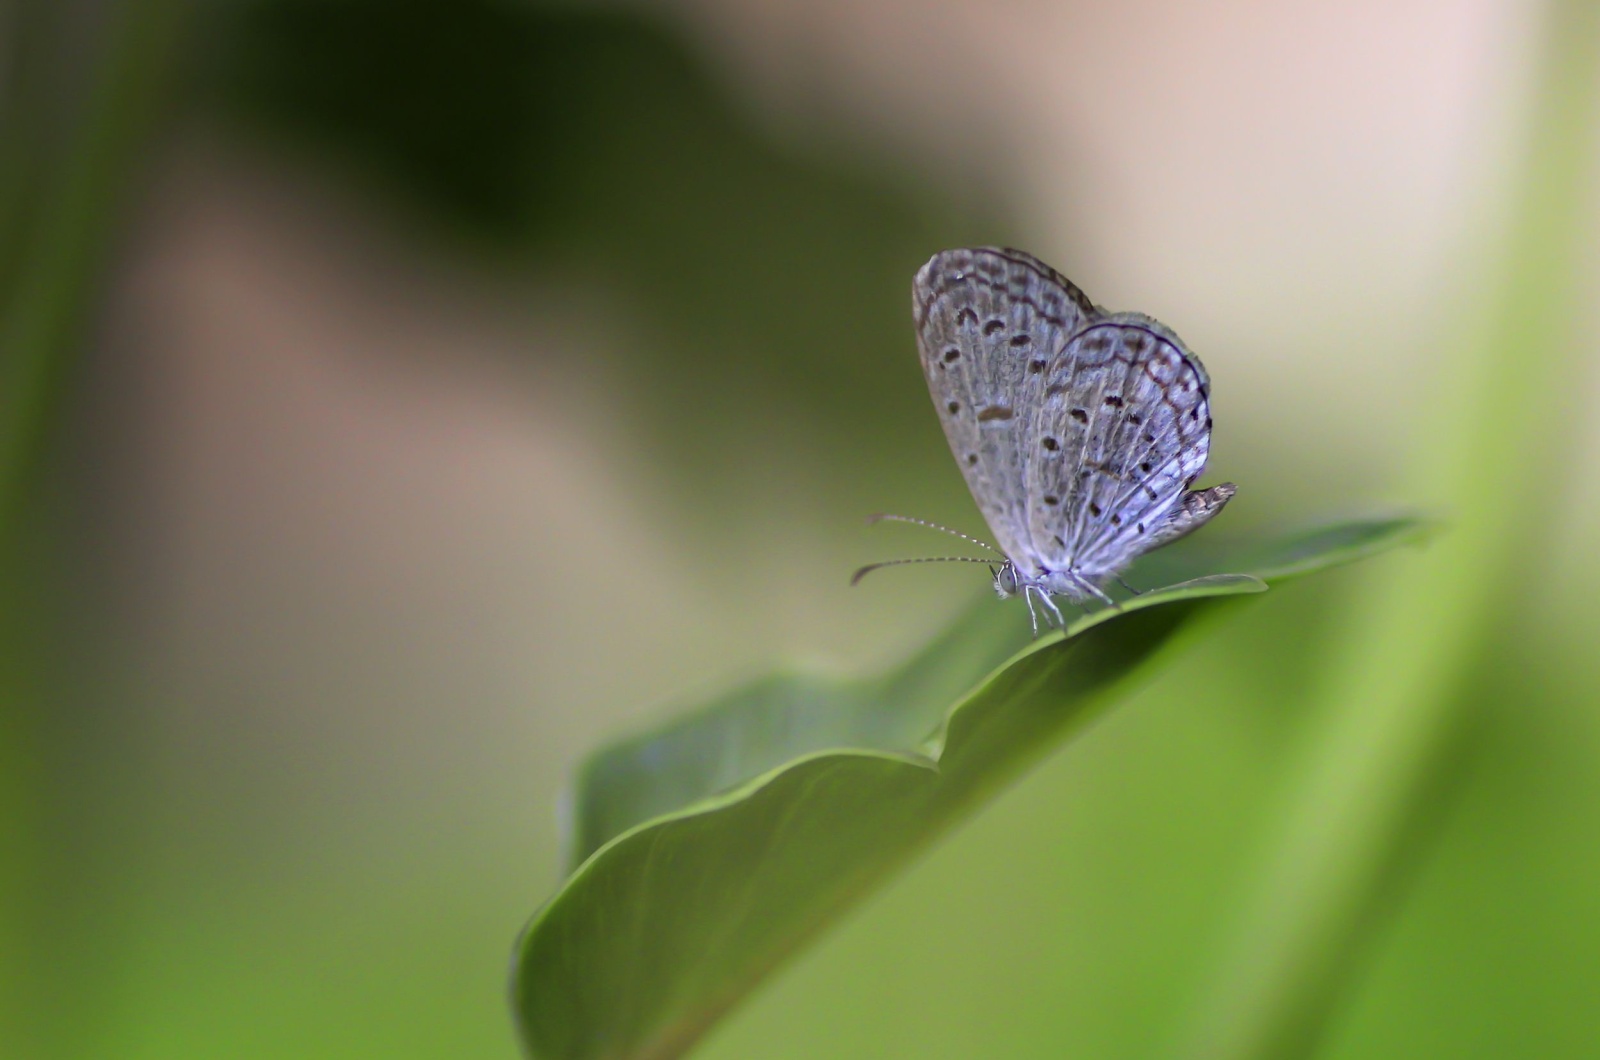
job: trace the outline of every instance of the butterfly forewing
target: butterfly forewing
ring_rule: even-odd
[[[1035,551],[1029,533],[1033,508],[1043,502],[1029,490],[1035,453],[1027,443],[1048,385],[1047,377],[1071,338],[1097,311],[1083,294],[1043,263],[1021,251],[980,249],[946,251],[933,257],[916,275],[913,305],[922,365],[952,452],[1003,553],[1022,561]]]

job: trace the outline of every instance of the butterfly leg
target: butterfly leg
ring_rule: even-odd
[[[1066,623],[1059,609],[1047,592],[1041,591],[1040,594],[1042,604],[1046,608],[1049,615],[1053,615],[1055,625],[1059,628],[1065,628]]]
[[[1026,583],[1026,586],[1022,586],[1022,597],[1027,603],[1027,618],[1034,626],[1034,636],[1038,638],[1038,616],[1034,612],[1034,592],[1038,590]]]
[[[1075,573],[1069,572],[1076,582],[1089,593],[1105,604],[1119,611],[1121,610],[1114,600],[1098,587],[1091,582]]]
[[[1133,596],[1137,596],[1142,595],[1142,591],[1132,586],[1119,575],[1116,579],[1121,586]]]

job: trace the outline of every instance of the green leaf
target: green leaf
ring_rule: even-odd
[[[1378,552],[1419,534],[1423,524],[1399,518],[1355,522],[1249,545],[1190,541],[1145,557],[1129,577],[1136,584],[1166,584],[1030,643],[1021,609],[987,600],[911,661],[885,676],[850,683],[788,673],[759,682],[654,733],[619,743],[593,757],[578,779],[569,857],[580,864],[528,926],[518,945],[512,1000],[531,1055],[542,1058],[667,1057],[680,1055],[772,968],[1015,774],[1107,707],[1177,631],[1225,598],[1264,590],[1267,583]]]

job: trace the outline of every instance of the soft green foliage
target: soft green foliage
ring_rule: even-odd
[[[560,450],[630,486],[640,508],[590,516],[647,519],[672,551],[739,574],[877,504],[948,519],[967,505],[917,377],[904,299],[910,272],[938,246],[1069,241],[1072,274],[1109,299],[1161,309],[1115,231],[1191,207],[1213,185],[1182,179],[1108,198],[1096,127],[1069,130],[1076,151],[1008,156],[982,187],[942,170],[871,91],[774,113],[764,93],[681,18],[494,0],[115,1],[88,22],[52,0],[18,0],[0,39],[0,930],[0,1053],[33,1057],[510,1056],[516,1047],[500,988],[508,927],[525,917],[556,855],[544,829],[557,766],[622,714],[617,694],[574,708],[550,688],[625,658],[634,684],[681,681],[695,661],[662,668],[596,622],[592,650],[495,681],[488,592],[440,576],[504,506],[453,509],[460,540],[416,539],[399,578],[377,582],[356,559],[407,539],[346,540],[322,482],[271,443],[255,394],[216,395],[200,420],[241,420],[268,459],[239,463],[184,428],[199,409],[160,327],[127,324],[173,246],[169,201],[239,140],[262,188],[289,203],[348,193],[271,316],[242,312],[204,348],[221,367],[313,305],[362,321],[322,268],[381,218],[399,266],[437,265],[424,302],[471,273],[560,331],[548,302],[594,299],[618,328],[600,346],[528,343],[525,397],[577,379],[607,392],[613,450]],[[1358,39],[1416,56],[1400,18],[1331,30],[1316,4],[1285,9],[1279,47],[1323,35],[1327,44],[1254,69],[1278,104],[1255,113],[1189,87],[1198,66],[1249,46],[1233,32],[1181,41],[1184,56],[1095,99],[1098,128],[1203,110],[1181,170],[1246,175],[1205,211],[1274,219],[1273,262],[1229,282],[1302,318],[1281,345],[1250,314],[1212,322],[1205,352],[1236,399],[1218,461],[1267,520],[1351,484],[1449,516],[1438,544],[1262,600],[1181,660],[1162,647],[1251,583],[1207,582],[1030,644],[1021,605],[986,600],[915,659],[872,681],[779,675],[591,759],[573,797],[566,881],[522,939],[514,1000],[525,1044],[539,1056],[713,1054],[730,1057],[1588,1057],[1600,1054],[1591,1002],[1600,979],[1600,665],[1594,653],[1593,464],[1579,435],[1588,409],[1600,6],[1552,0],[1506,21],[1456,90],[1412,75],[1429,112],[1464,90],[1475,98],[1458,181],[1414,184],[1408,213],[1449,213],[1411,329],[1394,327],[1394,308],[1330,297],[1323,277],[1400,249],[1364,198],[1349,261],[1299,216],[1330,209],[1288,137],[1285,167],[1250,165],[1237,143],[1276,143],[1288,120],[1316,131],[1343,190],[1415,181],[1381,127],[1422,114],[1411,90],[1349,93],[1339,59]],[[1203,534],[1141,564],[1139,585],[1247,570],[1270,581],[1382,548],[1409,528],[1375,521],[1241,553]],[[191,479],[139,441],[153,424],[220,471],[268,486],[269,522],[196,523]],[[1310,337],[1357,316],[1372,324],[1353,359],[1394,358],[1403,406],[1353,410],[1326,380],[1350,367]],[[1472,203],[1476,147],[1504,114],[1506,191]],[[545,627],[586,625],[553,593],[504,650],[520,658]],[[151,303],[182,334],[224,282]],[[1179,225],[1155,273],[1216,267]],[[817,613],[784,602],[771,643],[810,644]],[[420,465],[412,508],[373,508],[397,531],[441,497]],[[852,39],[856,61],[906,92],[891,53]],[[1267,453],[1275,406],[1311,428]],[[830,935],[750,998],[762,977],[830,926]],[[303,549],[261,550],[263,528],[282,525]],[[428,642],[460,652],[452,666],[414,663]],[[990,106],[1006,97],[940,95],[941,107]],[[992,114],[996,145],[1014,134],[1015,111]],[[437,361],[478,349],[443,332]],[[960,139],[961,159],[987,158],[989,140]],[[217,556],[267,575],[234,582]],[[199,636],[169,601],[197,602]],[[502,563],[503,596],[530,595]],[[1527,78],[1493,73],[1514,52]],[[374,276],[386,298],[418,294]]]
[[[71,391],[101,272],[119,235],[130,176],[138,172],[144,139],[158,126],[176,49],[189,13],[187,0],[156,0],[144,3],[107,3],[96,12],[98,67],[61,47],[64,40],[95,39],[55,4],[7,4],[0,33],[0,392],[0,851],[0,1013],[0,1041],[9,1055],[39,1055],[48,1033],[40,1029],[81,983],[67,987],[59,965],[33,956],[58,951],[60,940],[37,913],[53,899],[46,850],[53,821],[46,805],[48,698],[37,670],[50,640],[43,542],[50,538],[39,517],[42,472]]]
[[[1572,339],[1584,303],[1571,279],[1589,247],[1599,154],[1594,133],[1600,113],[1600,9],[1586,0],[1554,0],[1546,10],[1542,60],[1529,116],[1528,143],[1511,199],[1511,221],[1496,265],[1498,282],[1480,325],[1449,359],[1449,375],[1426,414],[1425,443],[1409,456],[1412,495],[1450,508],[1452,532],[1439,548],[1373,590],[1330,641],[1323,690],[1327,706],[1267,868],[1248,903],[1250,912],[1202,1007],[1200,1027],[1182,1055],[1209,1060],[1266,1060],[1310,1054],[1320,1040],[1363,949],[1383,921],[1388,897],[1429,829],[1442,776],[1460,768],[1458,744],[1475,686],[1485,679],[1484,661],[1502,649],[1504,615],[1521,604],[1528,559],[1548,549],[1549,499],[1568,489],[1573,408],[1557,400],[1583,372]]]
[[[760,682],[673,726],[600,753],[579,780],[572,857],[583,862],[535,919],[520,942],[514,998],[526,1040],[537,1057],[671,1056],[680,1053],[774,966],[1017,772],[1111,704],[1174,634],[1227,597],[1262,591],[1269,582],[1379,551],[1418,533],[1419,523],[1398,519],[1351,523],[1248,547],[1177,548],[1147,558],[1134,579],[1175,583],[1086,617],[1006,658],[1019,637],[1020,608],[984,603],[921,654],[887,676],[853,683],[785,675]]]

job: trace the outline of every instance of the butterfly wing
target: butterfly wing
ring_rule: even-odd
[[[1228,497],[1189,504],[1186,491],[1205,469],[1210,440],[1209,379],[1200,363],[1168,328],[1140,314],[1118,313],[1087,322],[1049,366],[1043,398],[1036,406],[1027,430],[1037,458],[1027,464],[1026,501],[1032,549],[1051,570],[1072,569],[1095,584],[1125,568],[1138,555],[1174,537],[1181,518],[1186,533],[1218,511]]]
[[[934,256],[917,274],[913,287],[913,308],[922,366],[949,444],[968,485],[1003,553],[1026,568],[1035,557],[1032,515],[1042,493],[1033,493],[1037,411],[1044,399],[1051,366],[1058,364],[1072,337],[1098,312],[1083,293],[1053,270],[1026,253],[1008,249],[978,248],[945,251]]]

